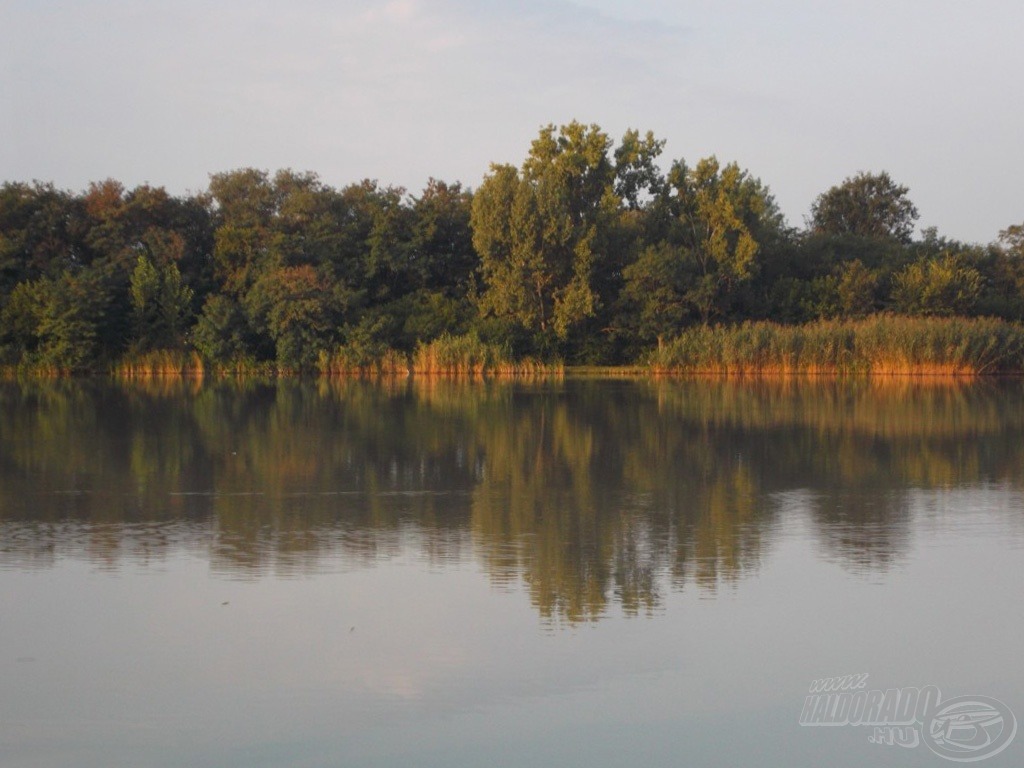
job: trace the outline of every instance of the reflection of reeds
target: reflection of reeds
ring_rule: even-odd
[[[161,398],[171,400],[185,396],[193,397],[201,391],[209,378],[202,375],[140,375],[119,377],[117,385],[127,398],[140,397]]]
[[[937,439],[949,436],[997,435],[1009,426],[1024,423],[1024,403],[1020,381],[991,379],[981,381],[949,377],[876,376],[841,380],[817,380],[810,382],[795,377],[692,377],[651,380],[646,385],[655,396],[663,418],[679,418],[701,426],[734,427],[746,429],[811,428],[819,433],[871,435],[888,439]]]
[[[768,322],[745,323],[738,326],[700,326],[685,330],[678,338],[653,352],[647,363],[655,373],[796,374],[865,374],[966,376],[1024,372],[1024,326],[990,318],[916,318],[882,315],[859,321],[823,321],[800,326],[786,326]]]

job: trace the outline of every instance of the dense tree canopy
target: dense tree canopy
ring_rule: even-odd
[[[551,350],[585,319],[593,317],[600,303],[593,280],[608,258],[611,232],[623,203],[616,193],[616,168],[608,154],[612,141],[597,127],[574,123],[557,130],[549,125],[534,142],[520,172],[512,166],[494,166],[475,195],[472,220],[473,241],[480,258],[483,289],[480,304],[482,311],[506,318],[533,336],[537,349]]]
[[[890,238],[905,243],[910,242],[919,213],[907,196],[909,189],[894,182],[886,172],[877,174],[860,173],[843,181],[819,196],[812,206],[811,219],[812,227],[815,232],[837,235],[852,235],[869,238]]]
[[[1024,319],[1024,224],[1009,225],[991,245],[959,244],[929,229],[913,237],[918,214],[907,189],[884,172],[852,175],[816,198],[804,231],[787,228],[768,188],[747,170],[713,157],[658,165],[665,143],[650,133],[628,130],[617,143],[597,126],[576,123],[542,128],[520,164],[495,163],[476,191],[432,178],[418,195],[368,179],[335,189],[312,173],[240,169],[212,175],[207,191],[179,198],[148,184],[130,190],[109,178],[75,194],[47,184],[10,181],[0,186],[0,365],[30,369],[99,370],[154,353],[196,354],[211,366],[313,370],[333,359],[376,359],[390,350],[405,356],[438,338],[467,335],[510,351],[579,363],[628,363],[692,325],[771,319],[786,323],[893,312],[922,315],[988,315],[1016,321]]]

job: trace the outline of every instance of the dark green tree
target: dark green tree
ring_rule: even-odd
[[[474,289],[477,277],[478,259],[473,249],[471,221],[472,195],[458,183],[450,184],[431,178],[420,196],[412,199],[412,225],[409,251],[410,271],[415,277],[416,287],[439,291],[452,298],[464,297]]]
[[[133,346],[136,351],[143,352],[155,349],[179,349],[183,346],[185,333],[191,317],[192,290],[183,284],[180,272],[173,260],[157,267],[147,256],[139,256],[136,266],[131,275],[130,290],[132,302],[132,315],[134,331]]]
[[[44,277],[57,278],[66,270],[82,266],[88,259],[87,248],[83,240],[86,228],[86,219],[81,199],[57,189],[51,184],[6,182],[0,188],[0,299],[8,295],[18,283]]]
[[[633,342],[630,355],[635,358],[641,348],[656,341],[659,346],[682,327],[693,311],[688,292],[694,276],[679,248],[666,242],[647,247],[624,271],[624,286],[621,297],[620,328]]]
[[[209,362],[223,366],[229,366],[244,360],[256,360],[258,349],[256,335],[243,308],[233,296],[215,293],[207,297],[192,333],[192,343],[196,350]]]
[[[38,329],[39,347],[38,358],[34,361],[48,368],[69,372],[87,371],[95,367],[105,351],[101,344],[101,327],[108,300],[102,278],[95,273],[85,272],[75,275],[69,272],[54,281],[49,281],[43,290],[46,301],[42,308]]]
[[[914,225],[919,216],[917,209],[907,196],[910,189],[894,182],[886,171],[876,174],[862,172],[833,187],[818,197],[812,206],[810,227],[813,232],[832,235],[853,235],[866,238],[891,239],[904,243],[910,242],[914,229]]]
[[[294,267],[285,267],[269,272],[258,280],[246,297],[246,309],[258,330],[264,330],[274,344],[276,362],[285,369],[308,370],[314,366],[321,351],[327,351],[333,346],[336,324],[333,317],[330,288],[310,265]]]
[[[40,342],[40,327],[52,285],[50,280],[43,278],[38,280],[21,282],[17,284],[3,303],[0,312],[0,364],[17,366],[22,363],[29,363],[37,359],[37,352]]]

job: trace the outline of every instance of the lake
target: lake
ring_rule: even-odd
[[[584,766],[940,766],[971,759],[991,767],[1024,765],[1024,737],[1014,731],[1024,712],[1024,381],[876,380],[570,379],[544,381],[151,381],[132,383],[86,380],[0,383],[0,765],[9,768],[63,766]]]

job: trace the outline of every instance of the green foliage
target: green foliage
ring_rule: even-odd
[[[818,197],[812,206],[811,217],[811,227],[815,232],[834,235],[853,235],[866,238],[891,239],[905,243],[910,242],[915,222],[919,216],[917,209],[907,197],[908,188],[895,183],[887,173],[872,174],[863,172],[845,180]]]
[[[388,312],[401,322],[401,330],[394,334],[396,345],[399,349],[410,351],[419,343],[430,341],[446,333],[462,333],[467,330],[474,316],[474,310],[469,300],[465,298],[453,298],[440,290],[421,289],[406,296],[401,300],[388,305]]]
[[[1024,224],[1010,226],[999,233],[999,243],[1008,255],[1024,260]]]
[[[242,308],[234,298],[220,294],[213,294],[208,297],[192,334],[192,342],[195,348],[207,361],[222,367],[231,367],[234,362],[253,357],[251,353],[253,332]]]
[[[319,350],[316,366],[319,372],[330,375],[375,374],[407,375],[409,371],[409,361],[406,355],[390,347],[379,336],[377,324],[363,323],[350,330],[344,343],[337,346],[332,350]]]
[[[5,182],[0,188],[0,298],[6,297],[16,284],[45,277],[56,279],[65,271],[80,266],[88,256],[83,236],[86,226],[82,201],[50,184],[35,183],[31,184]]]
[[[16,366],[26,360],[35,359],[40,342],[39,331],[48,300],[47,294],[51,284],[47,279],[17,283],[0,312],[0,364]]]
[[[174,263],[170,262],[159,268],[146,256],[140,256],[131,276],[130,289],[132,303],[135,350],[141,352],[157,349],[173,349],[181,347],[191,311],[193,291],[183,284],[180,272]]]
[[[649,344],[656,340],[660,344],[663,338],[682,326],[691,310],[687,292],[692,277],[688,270],[683,253],[668,243],[663,242],[645,249],[636,260],[624,270],[624,285],[621,296],[623,320],[629,324],[623,329],[642,344]]]
[[[905,314],[941,316],[964,315],[972,312],[982,292],[982,277],[978,270],[968,264],[961,254],[947,254],[937,258],[929,258],[909,265],[895,276],[892,294],[896,310]]]
[[[409,271],[411,279],[418,287],[442,292],[453,298],[465,298],[473,288],[478,262],[472,244],[471,215],[472,195],[459,184],[450,184],[431,178],[421,196],[412,200],[412,220],[409,251]]]
[[[627,130],[617,146],[598,126],[575,122],[542,128],[521,165],[493,165],[477,192],[432,178],[418,196],[368,179],[335,190],[309,171],[241,169],[211,175],[208,191],[180,198],[146,184],[129,190],[113,178],[93,183],[78,195],[41,183],[0,184],[0,366],[99,372],[119,363],[143,369],[173,367],[196,351],[211,370],[307,371],[319,367],[402,368],[395,360],[441,341],[452,349],[472,337],[519,360],[532,356],[589,365],[629,363],[696,323],[772,320],[787,323],[873,317],[881,308],[925,316],[989,316],[1024,320],[1024,225],[1010,226],[988,247],[949,241],[932,228],[911,240],[917,210],[888,174],[857,174],[818,197],[806,232],[788,229],[767,187],[736,164],[705,158],[692,167],[678,159],[665,174],[657,164],[666,144],[651,133]]]
[[[765,187],[734,163],[721,167],[717,159],[712,157],[701,160],[692,170],[682,160],[675,162],[669,174],[667,206],[673,218],[668,237],[690,263],[691,281],[684,298],[704,323],[729,311],[730,305],[740,288],[755,277],[759,266],[756,260],[760,247],[755,235],[768,227],[777,214],[774,202]]]
[[[588,318],[594,316],[601,305],[594,278],[607,256],[607,244],[622,203],[615,193],[616,169],[608,155],[613,142],[597,127],[573,122],[557,130],[548,125],[534,142],[520,172],[510,165],[495,165],[474,196],[472,214],[473,242],[480,257],[484,289],[479,300],[482,313],[508,318],[534,335],[536,348],[549,354]],[[623,159],[621,168],[634,167],[627,160]]]
[[[660,193],[664,187],[665,179],[656,163],[664,148],[665,141],[656,139],[650,130],[641,140],[638,130],[628,130],[614,153],[615,169],[615,191],[619,198],[633,211],[643,208],[645,195],[650,196]]]
[[[978,314],[995,316],[1013,320],[1024,320],[1024,227],[1016,226],[1003,231],[997,244],[992,245],[979,255],[975,262],[975,266],[984,278],[984,287],[977,309]]]
[[[279,268],[261,277],[247,294],[245,306],[256,330],[265,332],[274,344],[279,367],[292,370],[312,369],[321,351],[329,347],[336,328],[333,318],[332,295],[328,286],[311,266]]]
[[[839,266],[837,276],[838,280],[836,288],[840,315],[849,318],[860,318],[872,313],[875,308],[875,297],[878,284],[878,277],[865,267],[858,258]]]
[[[480,305],[482,313],[507,318],[533,334],[537,350],[573,349],[593,361],[593,347],[579,338],[582,331],[605,334],[625,350],[668,333],[691,316],[705,321],[726,315],[758,273],[759,237],[769,239],[781,228],[781,217],[767,189],[734,163],[722,167],[714,157],[701,161],[694,170],[677,161],[666,181],[654,163],[664,145],[650,134],[628,131],[610,161],[611,140],[596,128],[573,123],[557,131],[549,125],[535,141],[521,171],[509,165],[494,166],[473,201],[473,232],[484,284]]]
[[[66,372],[87,371],[100,356],[99,332],[106,301],[102,283],[93,275],[76,276],[66,272],[62,277],[46,286],[44,290],[45,299],[37,331],[39,342],[38,358],[29,361],[45,369]]]

